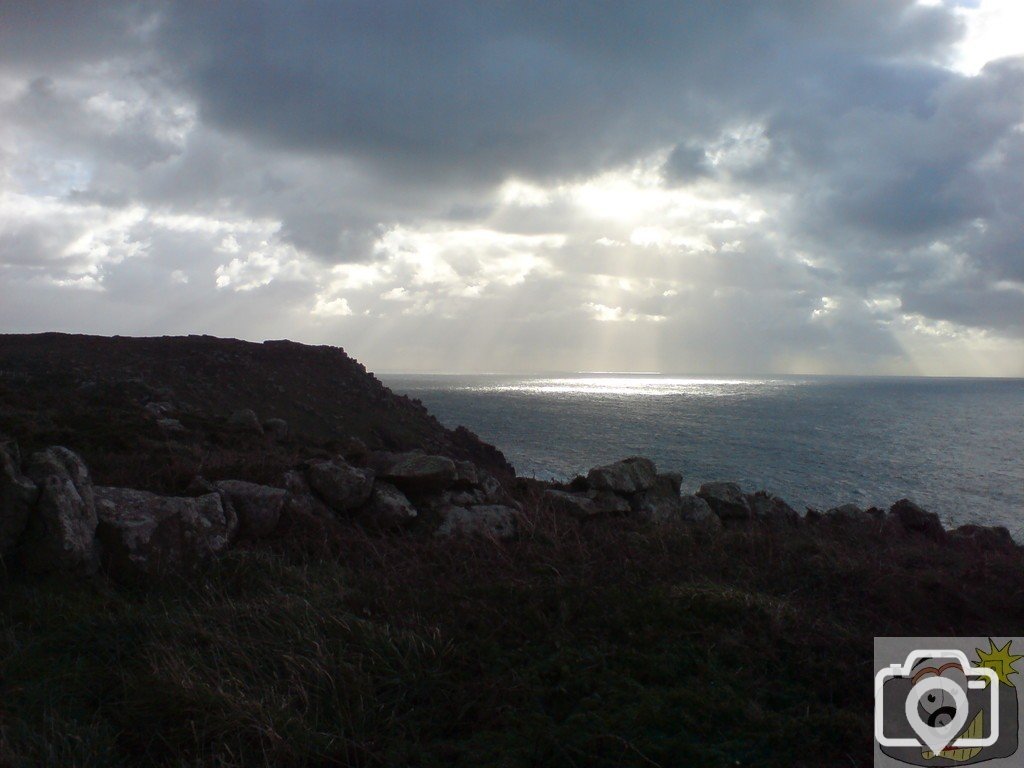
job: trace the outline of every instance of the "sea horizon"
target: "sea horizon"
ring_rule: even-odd
[[[564,482],[589,467],[636,454],[651,457],[662,471],[682,472],[685,491],[693,493],[702,482],[738,481],[746,492],[764,489],[780,495],[795,507],[825,510],[845,503],[885,507],[905,496],[938,513],[948,524],[1004,524],[1018,538],[1024,535],[1024,469],[1019,458],[1024,451],[1024,380],[1014,378],[779,374],[755,376],[584,373],[540,374],[378,374],[394,392],[419,399],[446,427],[464,426],[503,451],[521,475]]]
[[[770,378],[859,379],[914,380],[919,379],[985,381],[1024,381],[1024,376],[1005,376],[942,374],[887,374],[883,373],[867,374],[843,373],[778,373],[768,372],[746,373],[715,373],[695,371],[653,371],[553,370],[532,372],[514,371],[443,371],[377,370],[368,365],[367,369],[374,375],[380,377],[432,376],[439,377],[466,377],[470,376],[495,377],[549,378],[615,376],[705,379],[711,380],[720,379],[753,380]]]

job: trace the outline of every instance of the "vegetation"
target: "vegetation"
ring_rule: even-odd
[[[340,348],[306,345],[285,341],[255,343],[204,336],[143,338],[49,334],[0,335],[0,433],[16,439],[25,455],[52,445],[68,445],[83,457],[96,483],[172,493],[182,492],[197,473],[211,480],[233,478],[275,483],[300,458],[344,452],[354,439],[369,449],[405,450],[416,448],[472,461],[505,479],[513,474],[502,453],[463,428],[447,430],[417,401],[393,393]],[[281,418],[289,424],[290,438],[283,440],[233,430],[227,421],[235,410],[255,408],[260,419]],[[158,425],[161,415],[177,420],[183,429],[169,434]],[[146,409],[166,405],[166,414]]]
[[[872,636],[1011,634],[1024,624],[1024,557],[1019,547],[985,550],[951,538],[942,544],[911,536],[896,541],[873,528],[820,524],[792,528],[738,527],[715,533],[684,527],[651,528],[625,518],[570,524],[531,503],[520,536],[503,544],[480,539],[438,540],[413,534],[380,536],[353,525],[292,524],[269,544],[236,551],[200,575],[130,589],[101,578],[83,583],[29,582],[9,573],[0,587],[0,763],[16,766],[196,765],[523,766],[842,766],[871,764]]]
[[[96,482],[178,494],[198,475],[280,484],[282,471],[311,456],[334,456],[356,441],[369,449],[418,447],[473,461],[515,487],[525,507],[518,535],[509,541],[434,538],[423,526],[383,535],[349,523],[289,515],[260,544],[241,544],[205,571],[127,587],[110,579],[31,579],[0,559],[0,766],[627,766],[857,766],[871,763],[872,637],[879,635],[1010,635],[1024,625],[1024,550],[990,538],[990,547],[950,535],[939,541],[880,523],[844,524],[828,517],[799,526],[652,527],[628,517],[605,517],[582,524],[543,507],[540,484],[513,478],[502,454],[463,430],[446,430],[416,402],[393,395],[341,351],[280,342],[261,345],[219,339],[108,339],[48,335],[0,337],[0,430],[16,437],[25,453],[59,443],[81,452]],[[285,417],[292,428],[286,439],[231,429],[231,412],[258,405],[263,418]],[[165,400],[182,429],[166,433],[159,424]]]

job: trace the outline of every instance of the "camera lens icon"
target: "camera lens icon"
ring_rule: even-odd
[[[875,736],[881,747],[914,748],[918,754],[927,753],[928,757],[953,754],[957,750],[975,750],[995,744],[999,737],[999,677],[989,668],[972,666],[962,650],[921,650],[910,653],[903,664],[894,664],[880,670],[875,677]]]
[[[936,676],[929,676],[914,685],[907,697],[905,707],[905,715],[909,724],[918,737],[933,753],[938,754],[958,737],[966,724],[969,711],[969,705],[966,691],[954,680]]]

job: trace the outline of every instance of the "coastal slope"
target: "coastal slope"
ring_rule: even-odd
[[[0,431],[16,439],[26,453],[56,444],[68,444],[81,454],[98,482],[161,491],[181,491],[195,474],[276,482],[282,470],[313,451],[337,452],[357,441],[370,450],[420,450],[472,461],[506,480],[515,473],[501,452],[463,428],[447,429],[417,401],[393,393],[340,347],[306,345],[288,341],[250,342],[206,336],[135,338],[46,333],[26,335],[0,335]],[[249,410],[257,420],[245,422]]]

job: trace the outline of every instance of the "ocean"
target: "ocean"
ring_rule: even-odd
[[[650,456],[662,471],[681,472],[684,492],[693,492],[703,482],[731,479],[748,491],[765,489],[784,497],[792,506],[825,509],[845,502],[886,507],[904,496],[939,514],[947,525],[973,523],[1006,525],[1018,540],[1024,540],[1024,379],[892,378],[788,376],[727,378],[634,374],[581,374],[544,377],[492,375],[381,375],[381,380],[395,391],[419,399],[447,426],[464,425],[501,449],[522,476],[566,479],[591,467],[631,455]]]

